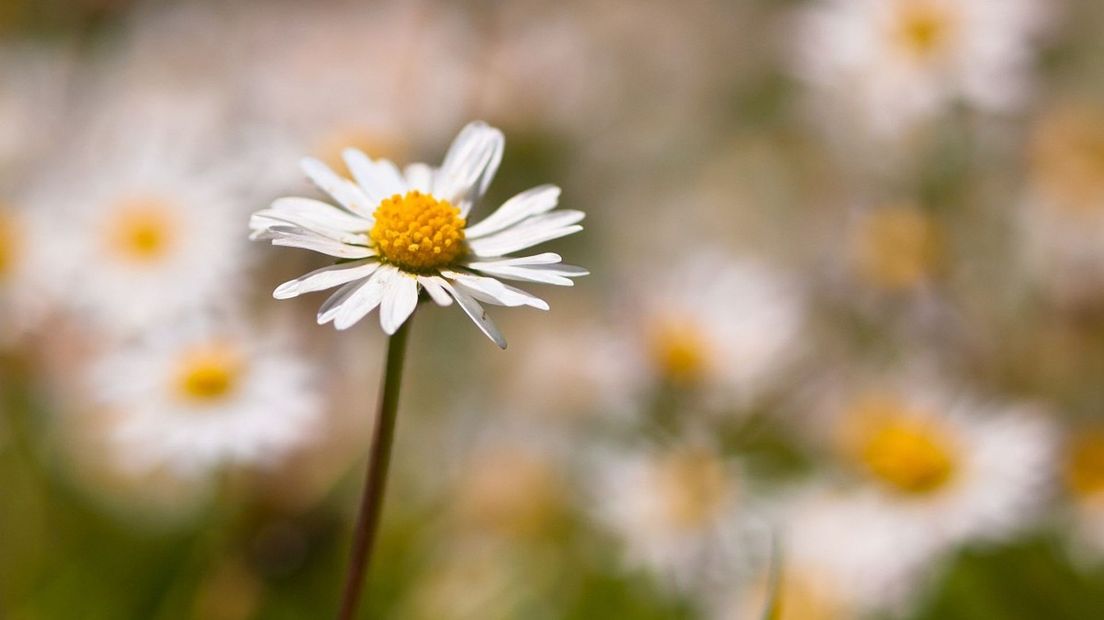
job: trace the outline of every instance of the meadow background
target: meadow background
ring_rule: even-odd
[[[570,288],[532,287],[553,309],[490,309],[511,344],[500,352],[455,309],[421,308],[414,322],[383,527],[362,617],[407,619],[760,618],[776,570],[781,619],[1079,620],[1104,617],[1104,3],[1088,0],[743,0],[728,2],[446,2],[0,0],[0,619],[321,619],[335,613],[364,467],[386,340],[371,317],[345,333],[314,324],[321,294],[278,303],[270,294],[278,284],[327,263],[321,256],[248,242],[248,215],[283,195],[319,196],[296,166],[308,154],[341,168],[346,145],[399,162],[438,162],[461,126],[478,118],[504,130],[506,155],[483,209],[541,182],[562,186],[561,206],[586,211],[585,231],[547,246],[592,273]],[[178,375],[196,333],[244,345],[233,374],[198,405]],[[238,418],[220,409],[222,396],[236,402]]]

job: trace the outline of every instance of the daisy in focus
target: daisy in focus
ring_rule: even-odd
[[[401,171],[388,159],[373,160],[357,149],[346,149],[342,156],[355,181],[340,176],[320,161],[309,157],[301,161],[304,172],[321,189],[330,195],[339,206],[305,198],[281,198],[251,218],[252,239],[270,239],[273,245],[305,248],[343,260],[278,286],[273,297],[283,299],[341,286],[319,309],[318,324],[333,323],[337,329],[347,329],[378,307],[381,327],[388,334],[394,334],[413,312],[423,289],[436,304],[448,307],[454,300],[483,333],[504,349],[507,341],[479,303],[549,309],[546,302],[506,283],[502,279],[570,286],[573,278],[587,274],[586,269],[562,264],[560,255],[548,253],[513,258],[508,255],[581,230],[582,211],[556,210],[560,188],[546,184],[515,195],[487,217],[469,227],[468,217],[487,189],[501,161],[504,143],[501,131],[477,121],[465,127],[451,145],[440,168],[414,163]]]
[[[148,341],[130,345],[103,358],[90,370],[95,402],[116,416],[113,438],[124,466],[140,471],[165,468],[181,476],[199,476],[224,464],[264,466],[271,463],[313,439],[323,419],[323,402],[314,385],[313,365],[273,335],[261,337],[236,326],[199,324],[169,330]]]
[[[795,73],[823,95],[816,108],[835,108],[852,121],[847,126],[862,125],[875,137],[892,138],[906,135],[922,122],[945,111],[953,102],[960,101],[986,111],[1004,111],[1017,107],[1031,91],[1032,67],[1038,31],[1048,21],[1047,2],[1028,0],[820,0],[797,15]]]

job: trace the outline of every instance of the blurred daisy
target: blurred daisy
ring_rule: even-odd
[[[839,422],[840,449],[846,463],[859,479],[866,482],[865,489],[884,502],[885,508],[937,543],[956,544],[974,539],[1000,540],[1030,522],[1042,509],[1053,465],[1052,428],[1035,413],[1021,407],[982,405],[964,396],[947,394],[918,384],[913,387],[866,392],[852,399],[845,407]]]
[[[1031,163],[1031,188],[1019,223],[1028,267],[1048,291],[1063,299],[1075,300],[1096,295],[1104,283],[1104,108],[1083,102],[1057,106],[1044,115],[1037,125],[1029,154]]]
[[[784,501],[778,519],[782,549],[781,575],[778,582],[779,620],[844,620],[881,612],[893,612],[896,618],[921,590],[924,569],[929,565],[934,550],[927,539],[908,530],[906,525],[869,496],[829,492],[819,489],[806,489]],[[732,587],[731,583],[706,596],[711,617],[720,620],[741,620],[760,617],[768,602],[769,579],[765,572]]]
[[[934,218],[923,210],[910,205],[898,204],[868,210],[858,215],[851,233],[851,263],[855,274],[865,283],[875,289],[891,292],[912,290],[928,282],[937,270],[941,252],[941,235]]]
[[[747,540],[755,525],[747,513],[738,471],[707,443],[687,443],[679,445],[603,455],[598,459],[593,492],[597,520],[623,541],[626,561],[631,567],[651,570],[675,587],[682,590],[732,578],[740,566],[740,558],[746,559],[748,550]]]
[[[1104,428],[1080,428],[1068,435],[1064,452],[1063,479],[1066,494],[1072,503],[1071,509],[1072,522],[1070,551],[1075,560],[1093,565],[1104,559]]]
[[[634,329],[640,332],[634,339],[644,349],[624,362],[631,364],[635,358],[644,385],[650,382],[699,392],[711,400],[726,401],[732,399],[744,406],[771,389],[797,358],[800,333],[805,321],[804,303],[794,283],[768,266],[748,260],[735,260],[722,254],[702,253],[669,272],[661,283],[651,287],[638,302],[640,309]]]
[[[1007,110],[1020,104],[1030,92],[1036,35],[1048,19],[1048,3],[1035,0],[821,0],[798,14],[795,37],[795,72],[822,95],[817,108],[835,107],[879,137],[895,137],[907,133],[920,122],[937,115],[958,99],[983,110]]]
[[[356,182],[345,179],[314,158],[303,159],[302,166],[309,177],[339,203],[340,207],[305,198],[282,198],[252,216],[253,239],[271,239],[273,244],[308,249],[345,260],[278,286],[273,296],[283,299],[344,285],[320,307],[318,323],[333,322],[337,329],[347,329],[379,306],[381,328],[391,335],[412,315],[422,289],[440,306],[456,303],[489,338],[505,349],[506,341],[479,303],[548,309],[547,302],[505,283],[501,279],[571,286],[570,278],[587,274],[586,270],[561,264],[559,255],[547,253],[510,259],[507,255],[581,230],[582,211],[556,209],[560,189],[547,184],[516,195],[485,219],[469,227],[466,221],[473,207],[484,194],[501,161],[504,139],[498,130],[478,122],[467,125],[452,144],[440,168],[415,163],[401,172],[389,160],[372,160],[354,148],[343,154]]]
[[[313,367],[303,357],[268,334],[262,338],[234,326],[202,326],[179,327],[159,333],[155,339],[125,347],[103,358],[92,368],[90,380],[97,404],[113,412],[117,417],[113,438],[123,465],[138,470],[165,468],[180,475],[198,475],[224,464],[270,464],[313,438],[322,419],[322,400],[313,386]]]
[[[33,213],[0,205],[0,316],[0,345],[8,344],[39,324],[50,307],[51,295],[41,279],[43,228]]]

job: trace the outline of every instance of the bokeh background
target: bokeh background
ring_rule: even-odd
[[[363,617],[409,619],[760,618],[774,589],[780,619],[1087,619],[1104,617],[1104,33],[1104,5],[1094,0],[743,0],[731,2],[443,2],[2,0],[0,21],[0,619],[280,619],[328,617],[335,613],[368,446],[385,341],[372,316],[346,333],[314,325],[322,295],[275,302],[276,285],[327,263],[322,256],[247,241],[248,216],[281,195],[317,196],[296,165],[307,154],[342,168],[339,151],[349,145],[392,160],[437,162],[465,122],[480,118],[504,130],[507,152],[482,212],[534,184],[560,184],[562,206],[587,211],[584,232],[546,246],[593,273],[571,288],[531,287],[553,310],[491,308],[511,345],[500,352],[455,309],[422,308],[414,323],[386,510]]]

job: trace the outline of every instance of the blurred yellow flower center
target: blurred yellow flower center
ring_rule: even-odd
[[[696,529],[704,526],[717,517],[728,495],[727,476],[723,465],[716,455],[704,449],[691,449],[670,454],[660,461],[655,472],[657,489],[664,501],[664,516],[667,524],[680,529]]]
[[[1104,431],[1094,431],[1075,438],[1067,450],[1068,458],[1065,469],[1065,477],[1067,486],[1072,493],[1082,497],[1092,496],[1104,492]]]
[[[950,37],[953,24],[952,17],[946,9],[922,0],[908,2],[900,9],[895,28],[895,34],[897,41],[904,50],[916,57],[925,58],[935,55],[945,44]]]
[[[1104,209],[1104,112],[1088,105],[1072,105],[1051,112],[1038,127],[1033,146],[1034,172],[1038,183],[1056,202],[1056,206],[1074,212],[1094,213]]]
[[[934,271],[938,262],[940,246],[938,231],[934,221],[921,210],[907,206],[891,206],[874,210],[864,216],[860,222],[853,252],[855,267],[861,277],[877,287],[895,290],[905,289],[919,284]]]
[[[178,369],[178,388],[181,395],[190,400],[202,402],[209,402],[221,399],[230,394],[238,384],[243,371],[242,361],[238,353],[230,347],[222,346],[208,346],[189,351],[183,358]]]
[[[918,420],[904,411],[868,420],[867,425],[862,431],[858,446],[858,457],[870,475],[897,491],[912,494],[923,494],[932,492],[944,486],[953,477],[956,467],[956,455],[950,438],[933,423]]]
[[[451,264],[465,253],[464,233],[465,221],[460,215],[459,209],[448,202],[417,191],[410,191],[404,196],[397,194],[383,201],[374,213],[375,223],[369,232],[369,236],[376,250],[383,259],[405,270],[416,272],[429,271]]]
[[[155,199],[135,199],[126,201],[118,205],[110,231],[110,242],[112,249],[125,258],[135,262],[150,262],[161,258],[170,250],[175,239],[176,225],[174,216],[165,204]]]
[[[17,250],[16,245],[17,240],[16,236],[15,223],[10,216],[2,211],[0,211],[0,280],[11,271],[15,263]]]
[[[674,384],[685,387],[698,381],[709,367],[709,348],[705,338],[699,329],[692,325],[676,322],[667,322],[655,328],[651,340],[651,347],[654,363],[663,377]]]

